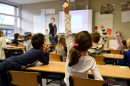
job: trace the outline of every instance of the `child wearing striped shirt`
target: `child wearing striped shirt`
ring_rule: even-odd
[[[101,24],[100,27],[102,30],[102,41],[103,42],[99,43],[100,39],[100,33],[96,32],[94,32],[91,34],[92,40],[92,42],[93,46],[88,50],[90,55],[93,56],[102,56],[103,54],[103,49],[105,44],[107,40],[106,32],[104,28],[103,24]]]

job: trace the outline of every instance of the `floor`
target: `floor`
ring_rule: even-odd
[[[44,79],[42,80],[43,86],[60,86],[60,84],[55,83],[51,83],[48,85],[46,85],[46,79]],[[57,82],[59,82],[58,80]]]

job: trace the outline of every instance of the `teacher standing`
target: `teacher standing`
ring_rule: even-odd
[[[54,38],[54,36],[57,32],[57,28],[55,24],[54,25],[55,19],[53,18],[52,17],[51,22],[49,25],[50,32],[49,33],[49,39],[51,43]]]

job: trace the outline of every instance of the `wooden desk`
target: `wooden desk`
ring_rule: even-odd
[[[119,66],[105,65],[98,65],[98,67],[102,76],[105,77],[115,78],[124,79],[130,79],[130,69],[129,68],[125,69],[127,68],[119,68]],[[57,73],[64,74],[65,72],[65,63],[63,62],[56,62],[50,61],[49,65],[43,65],[39,63],[38,62],[38,66],[26,68],[26,70],[35,71],[44,72]],[[92,75],[92,72],[90,71],[87,73],[90,75]]]
[[[110,49],[109,48],[105,48],[102,50],[106,51],[110,51]],[[123,50],[126,51],[128,51],[128,49]]]
[[[7,48],[6,49],[6,50],[10,50],[21,49],[25,49],[25,47],[9,47]]]
[[[107,58],[118,59],[124,59],[124,55],[118,54],[103,54],[103,56]]]

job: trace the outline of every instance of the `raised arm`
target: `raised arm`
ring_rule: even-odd
[[[120,34],[116,32],[118,31],[116,30],[115,29],[116,37],[116,38],[118,45],[122,44],[120,37]]]
[[[101,23],[100,27],[102,30],[102,40],[101,44],[104,46],[107,40],[107,37],[106,32],[104,28],[104,25],[102,24]]]
[[[69,50],[74,44],[73,37],[71,29],[71,15],[69,15],[70,5],[70,0],[69,1],[68,3],[65,2],[63,6],[65,14],[64,19],[65,29],[65,33],[66,41],[67,49],[69,52]]]

